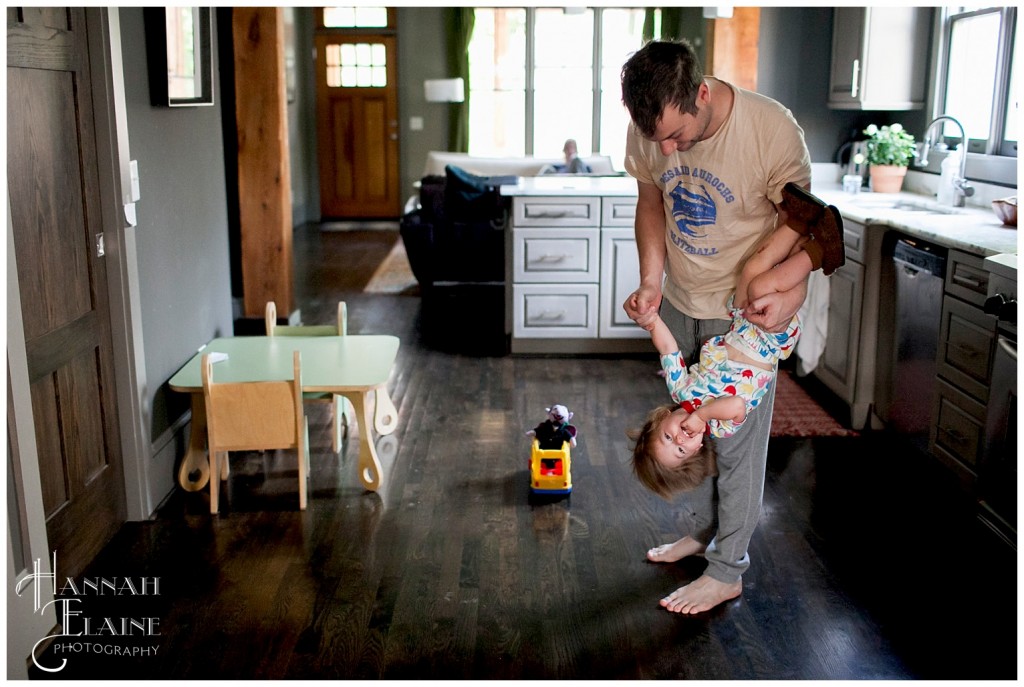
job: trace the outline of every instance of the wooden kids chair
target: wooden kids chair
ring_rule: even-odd
[[[347,307],[345,301],[338,301],[337,325],[313,325],[283,326],[277,324],[276,303],[268,300],[265,311],[266,336],[347,336]],[[306,402],[317,403],[331,403],[332,437],[332,449],[335,454],[339,452],[343,435],[342,424],[347,432],[348,420],[347,406],[343,396],[320,392],[305,392],[302,397]]]
[[[210,471],[210,507],[212,515],[218,512],[221,471],[220,461],[228,462],[228,452],[246,450],[296,449],[298,462],[299,510],[305,510],[307,502],[307,483],[309,462],[308,443],[308,430],[303,410],[301,372],[301,353],[295,350],[293,358],[293,379],[272,381],[215,383],[213,379],[214,364],[209,354],[203,355],[201,364],[203,390],[206,409]]]

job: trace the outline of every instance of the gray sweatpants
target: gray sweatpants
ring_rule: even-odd
[[[719,476],[705,480],[694,490],[681,497],[692,538],[707,545],[705,556],[708,562],[707,575],[723,583],[735,583],[749,566],[748,545],[760,516],[775,390],[774,382],[759,406],[751,412],[739,431],[730,438],[715,439]],[[676,339],[687,365],[696,361],[700,346],[711,336],[727,333],[731,320],[696,320],[680,312],[664,299],[660,314]]]

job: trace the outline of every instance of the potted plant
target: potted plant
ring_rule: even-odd
[[[863,131],[868,137],[866,148],[871,187],[874,192],[887,193],[900,192],[909,161],[916,155],[915,138],[898,123],[880,127],[872,124]]]

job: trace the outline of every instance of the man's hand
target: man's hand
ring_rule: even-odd
[[[793,317],[799,310],[803,303],[807,293],[807,279],[788,291],[768,294],[757,299],[750,301],[744,311],[744,316],[752,323],[769,332],[780,332],[785,331]]]
[[[629,317],[645,330],[651,331],[657,319],[662,296],[660,290],[653,287],[642,285],[627,298],[623,305],[625,311]]]

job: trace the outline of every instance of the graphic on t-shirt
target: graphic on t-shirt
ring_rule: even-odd
[[[715,224],[717,217],[717,208],[710,194],[704,185],[700,184],[699,193],[692,191],[681,182],[669,193],[673,201],[672,215],[680,231],[690,237],[699,238],[706,236],[706,233],[697,233],[699,228]]]

